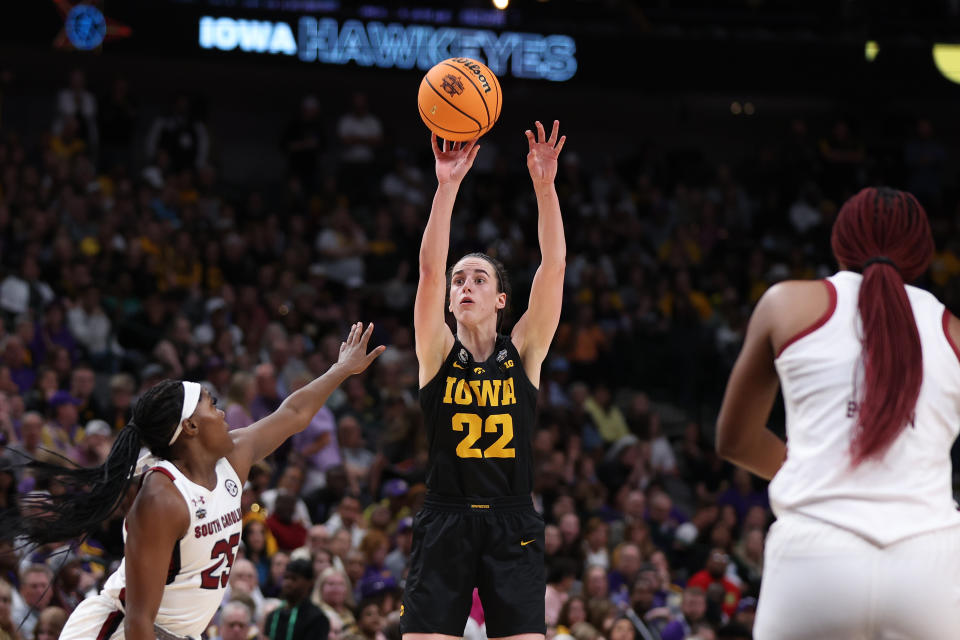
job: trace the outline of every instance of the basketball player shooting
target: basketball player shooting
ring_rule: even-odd
[[[64,496],[36,496],[28,498],[22,515],[0,513],[0,538],[22,537],[39,544],[76,538],[95,527],[118,507],[132,482],[141,447],[146,447],[160,460],[143,474],[142,485],[125,520],[125,554],[119,568],[108,579],[101,593],[79,603],[61,632],[60,640],[147,640],[183,637],[198,638],[220,605],[241,535],[241,491],[252,465],[266,457],[290,436],[304,429],[326,401],[331,392],[349,376],[364,371],[386,348],[382,346],[366,352],[373,325],[365,329],[357,322],[340,348],[339,360],[325,374],[288,397],[275,412],[248,427],[229,431],[223,411],[216,408],[216,400],[194,382],[166,380],[149,389],[136,404],[132,421],[120,431],[104,466],[93,468],[67,468],[32,460],[26,466],[36,473],[57,479],[69,489]]]
[[[542,260],[533,280],[528,307],[508,337],[499,333],[510,293],[506,272],[497,259],[475,252],[460,258],[446,274],[452,211],[460,184],[480,150],[476,141],[438,145],[435,134],[432,139],[438,186],[420,249],[420,277],[414,310],[416,347],[419,364],[420,400],[424,412],[430,448],[425,506],[415,519],[411,565],[401,612],[403,640],[433,640],[462,636],[472,602],[473,588],[479,588],[489,638],[543,639],[545,632],[544,595],[543,520],[532,506],[532,438],[541,367],[560,319],[565,265],[565,239],[558,198],[554,186],[558,156],[565,142],[555,120],[549,139],[538,121],[535,134],[529,130],[527,164],[536,195],[539,215],[538,231]],[[444,318],[449,310],[457,323],[453,334]]]

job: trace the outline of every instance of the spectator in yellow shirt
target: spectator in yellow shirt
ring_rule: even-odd
[[[601,384],[596,389],[593,395],[585,401],[584,408],[593,421],[601,437],[608,443],[613,442],[624,436],[629,434],[629,429],[625,418],[621,410],[613,403],[610,391],[605,385]]]

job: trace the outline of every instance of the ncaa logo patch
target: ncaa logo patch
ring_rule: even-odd
[[[496,357],[497,362],[502,362],[507,356],[507,349],[503,349],[498,353],[497,358]]]
[[[196,511],[196,518],[199,519],[203,519],[206,517],[207,513],[205,509],[201,508]]]
[[[464,364],[468,362],[469,358],[469,356],[465,348],[462,348],[460,351],[458,356],[460,361]]]
[[[234,498],[238,493],[238,488],[235,482],[231,479],[227,479],[225,482],[225,487],[228,493]]]

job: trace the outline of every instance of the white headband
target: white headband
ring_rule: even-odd
[[[168,445],[169,446],[174,444],[181,432],[183,427],[183,421],[190,417],[195,411],[198,405],[202,388],[200,384],[195,382],[182,381],[184,392],[184,400],[181,412],[180,421]]]

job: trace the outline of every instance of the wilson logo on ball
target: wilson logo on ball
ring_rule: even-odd
[[[480,64],[475,61],[468,58],[455,58],[453,61],[461,64],[475,74],[483,87],[485,93],[488,93],[491,89],[490,85],[486,77]]]
[[[451,58],[437,63],[423,77],[418,94],[418,107],[421,118],[436,135],[446,141],[467,141],[485,134],[499,118],[503,100],[499,83],[495,75],[481,62],[466,58]]]
[[[452,74],[448,74],[443,79],[441,86],[442,88],[448,95],[453,96],[462,94],[465,89],[461,80]]]

